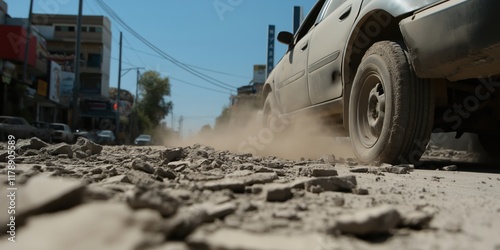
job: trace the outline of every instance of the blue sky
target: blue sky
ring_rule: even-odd
[[[253,78],[253,64],[265,64],[267,48],[267,29],[270,24],[276,25],[276,30],[292,31],[292,20],[293,6],[303,6],[305,16],[316,2],[312,0],[145,0],[141,1],[119,0],[106,0],[106,4],[112,8],[125,22],[146,39],[174,58],[189,65],[226,73],[221,74],[199,69],[202,72],[235,88],[247,84]],[[117,87],[119,47],[119,32],[123,31],[124,41],[122,68],[139,67],[158,71],[165,77],[171,77],[172,94],[170,98],[174,104],[175,129],[177,129],[180,115],[184,117],[183,134],[195,133],[205,124],[212,125],[224,106],[229,104],[229,91],[213,85],[192,75],[164,59],[150,55],[155,53],[129,33],[110,17],[113,34],[110,86]],[[78,14],[78,0],[34,0],[34,13]],[[13,17],[28,17],[29,0],[5,0],[8,5],[8,12]],[[94,0],[84,0],[83,15],[107,15]],[[121,87],[135,93],[136,74],[134,70],[123,77]],[[287,46],[276,43],[276,63],[285,52]],[[218,90],[227,94],[214,92],[184,84],[176,79]],[[170,114],[166,119],[168,125],[172,126]]]

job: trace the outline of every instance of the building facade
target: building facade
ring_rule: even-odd
[[[78,126],[71,126],[83,129],[112,129],[104,125],[114,124],[115,115],[109,101],[109,96],[111,53],[112,36],[111,31],[111,24],[108,18],[103,16],[83,16],[82,21],[80,65],[80,80],[79,99]],[[71,15],[33,14],[33,23],[46,39],[47,43],[46,45],[49,52],[48,60],[55,63],[56,66],[51,71],[74,72],[75,68],[75,55],[77,27],[77,16]],[[73,98],[62,98],[60,101],[69,100]]]
[[[82,21],[80,75],[80,87],[81,93],[85,96],[100,96],[105,98],[109,98],[109,88],[111,49],[111,24],[108,18],[103,16],[83,16]],[[62,66],[64,71],[74,71],[74,56],[76,44],[76,34],[77,16],[69,15],[33,14],[33,22],[41,31],[47,41],[47,48],[51,55],[49,59],[57,62]]]

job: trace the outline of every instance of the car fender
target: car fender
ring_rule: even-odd
[[[344,127],[348,132],[348,117],[346,112],[348,111],[350,91],[350,79],[354,79],[350,74],[350,66],[351,55],[356,52],[356,47],[355,43],[357,38],[362,35],[364,31],[360,31],[360,29],[363,25],[373,13],[389,15],[390,20],[394,20],[394,18],[401,18],[413,13],[413,12],[422,8],[436,3],[440,1],[448,1],[446,0],[414,0],[410,1],[392,0],[363,0],[360,11],[350,31],[342,56],[342,82],[344,97],[343,96],[344,114]],[[375,19],[379,25],[383,28],[389,25],[384,16],[377,16]],[[369,40],[370,38],[370,34],[365,34]]]

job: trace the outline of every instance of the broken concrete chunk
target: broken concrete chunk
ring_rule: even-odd
[[[433,218],[433,214],[422,211],[413,211],[411,212],[402,214],[402,220],[400,226],[415,229],[421,229],[426,228],[430,225],[429,224]]]
[[[168,168],[173,170],[176,169],[180,168],[181,167],[186,167],[191,163],[188,161],[176,161],[174,162],[170,162],[167,164]],[[181,169],[180,171],[182,171]]]
[[[73,156],[73,152],[71,146],[65,143],[60,143],[58,144],[50,145],[43,148],[43,150],[52,155],[66,155],[71,158]]]
[[[151,164],[140,159],[134,159],[130,164],[131,169],[139,170],[150,174],[153,174],[155,171],[154,167]]]
[[[401,221],[401,216],[397,209],[388,205],[371,208],[358,211],[352,214],[345,214],[338,217],[335,224],[334,229],[346,234],[362,235],[382,233],[388,233],[392,229],[396,228]]]
[[[152,188],[157,187],[161,187],[163,186],[162,182],[159,181],[152,178],[152,176],[148,174],[141,171],[133,170],[131,170],[125,174],[130,183],[137,185],[135,186]]]
[[[180,160],[182,157],[183,153],[183,149],[181,148],[170,148],[160,152],[160,158],[167,163],[168,163],[175,160]]]
[[[115,204],[96,202],[76,207],[70,210],[58,213],[36,217],[30,220],[24,229],[19,231],[19,239],[31,239],[29,240],[19,240],[15,243],[4,241],[0,244],[0,249],[10,249],[25,250],[29,249],[48,250],[89,249],[126,250],[130,250],[141,249],[148,246],[153,246],[161,243],[163,238],[159,231],[161,224],[161,218],[156,212],[143,210],[135,213],[124,204]]]
[[[288,200],[292,198],[293,196],[290,185],[286,184],[270,184],[265,186],[264,187],[264,194],[266,201],[273,202],[283,202]]]
[[[309,192],[316,193],[327,191],[332,191],[351,192],[353,188],[356,188],[357,184],[355,176],[344,176],[342,177],[324,177],[314,178],[310,180],[305,182],[305,190]]]
[[[157,167],[154,173],[155,176],[158,176],[164,178],[170,179],[172,180],[176,178],[177,176],[173,171],[169,169],[165,169],[161,167]]]
[[[457,171],[458,168],[457,165],[448,165],[450,166],[446,166],[442,168],[442,170],[447,171]]]
[[[212,205],[207,207],[207,212],[209,219],[210,220],[221,219],[229,215],[234,213],[237,209],[237,205],[235,203],[231,202],[227,202],[219,205]]]
[[[32,149],[33,150],[39,150],[44,147],[48,146],[48,144],[41,140],[36,137],[33,137],[29,139],[21,139],[17,141],[16,146],[17,149],[26,150]]]
[[[95,155],[100,154],[103,148],[102,146],[95,143],[83,137],[79,137],[76,142],[72,147],[73,151],[77,151],[79,150],[86,153],[88,152],[91,153],[87,155]]]
[[[50,177],[43,175],[38,175],[31,178],[24,187],[20,188],[19,192],[15,192],[16,197],[20,203],[16,211],[16,223],[23,224],[24,220],[33,215],[58,211],[70,208],[81,203],[85,188],[79,181],[55,178]],[[6,223],[8,213],[0,213],[0,223]],[[8,207],[8,199],[0,199],[1,207]],[[10,191],[6,191],[8,196]]]
[[[208,214],[205,206],[195,205],[190,207],[180,210],[175,216],[165,222],[162,228],[164,233],[168,239],[178,240],[182,240],[188,236],[192,232],[210,218]]]
[[[127,191],[126,196],[126,200],[130,207],[134,209],[138,209],[147,208],[155,210],[159,212],[163,217],[168,217],[174,214],[177,210],[180,204],[178,200],[167,193],[163,191],[158,189],[148,190],[140,188],[135,189]]]

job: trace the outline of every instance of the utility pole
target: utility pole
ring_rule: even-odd
[[[78,124],[79,103],[80,81],[80,62],[81,40],[81,32],[82,20],[83,0],[79,0],[79,7],[77,21],[77,32],[76,43],[75,56],[74,67],[75,65],[74,74],[75,74],[73,90],[72,109],[72,127],[76,132],[77,122]]]
[[[31,34],[32,13],[33,7],[33,1],[35,0],[31,0],[30,3],[28,20],[27,27],[26,41],[25,48],[23,71],[23,81],[26,82],[27,82],[28,67],[29,53],[30,42]]]
[[[117,139],[118,143],[120,139],[119,133],[120,135],[120,116],[119,107],[120,102],[121,82],[121,74],[122,68],[121,70],[122,62],[122,32],[120,32],[119,49],[119,63],[118,68],[119,66],[118,73],[118,83],[116,101],[116,108],[117,106],[116,115],[116,136],[118,140]]]
[[[179,126],[178,130],[179,132],[179,136],[183,137],[182,136],[183,120],[184,120],[183,116],[180,116],[179,121]]]

